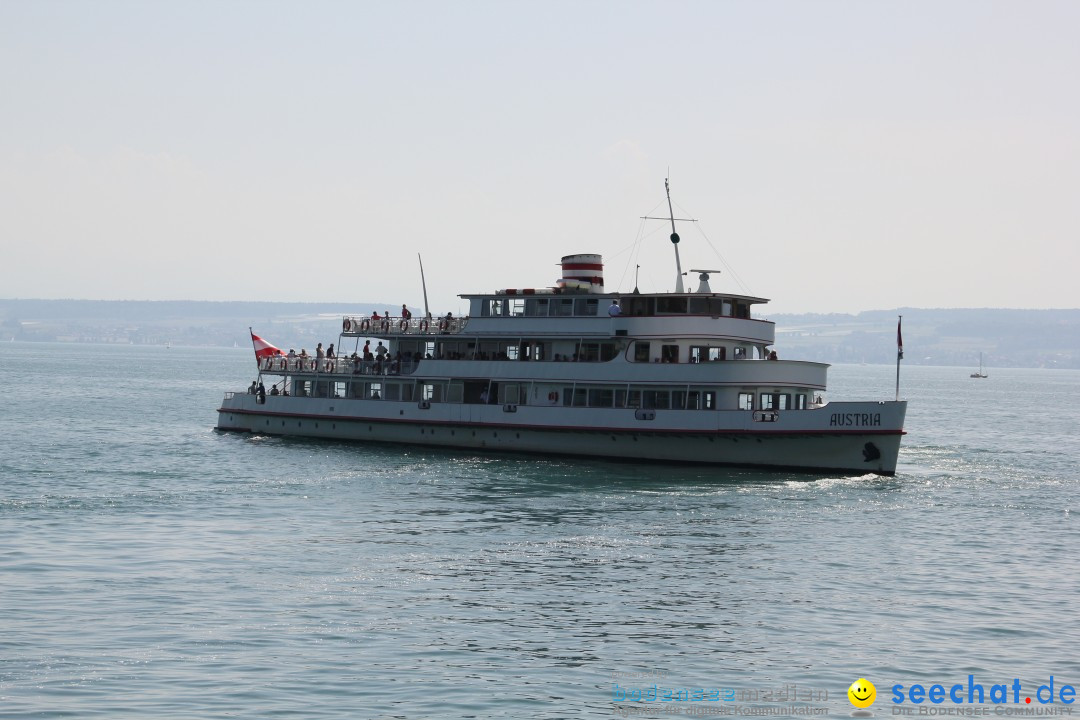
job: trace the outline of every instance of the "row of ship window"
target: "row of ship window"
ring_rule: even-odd
[[[581,297],[512,297],[481,300],[478,314],[483,317],[594,317],[606,313],[612,299],[620,300],[622,316],[645,317],[659,315],[673,315],[686,314],[746,318],[750,318],[750,304],[736,299],[706,296],[696,297],[653,297],[633,295],[613,298]]]
[[[287,387],[284,381],[273,386],[272,394],[283,394],[287,388],[291,395],[334,398],[373,399],[408,402],[419,401],[476,404],[492,403],[578,407],[711,410],[718,409],[717,392],[709,389],[684,386],[677,387],[625,386],[567,386],[559,388],[527,384],[478,381],[417,382],[369,381],[344,382],[316,381],[293,379]],[[737,393],[737,408],[744,410],[773,410],[806,409],[808,392],[747,392]]]
[[[442,359],[460,359],[606,362],[618,356],[620,348],[613,342],[562,342],[523,340],[511,344],[494,341],[482,341],[478,344],[472,341],[458,340],[426,344],[401,342],[399,346],[403,353]],[[693,363],[748,359],[752,357],[762,359],[765,355],[759,347],[736,347],[731,349],[721,346],[693,346],[685,348],[673,343],[659,343],[658,352],[654,352],[656,343],[640,340],[634,342],[632,362]],[[552,352],[561,346],[566,352]]]

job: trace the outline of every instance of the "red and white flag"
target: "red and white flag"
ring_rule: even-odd
[[[253,333],[251,333],[251,337],[255,351],[257,361],[263,360],[264,358],[284,355],[285,353],[279,349]]]

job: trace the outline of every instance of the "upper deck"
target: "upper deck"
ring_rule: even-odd
[[[611,337],[720,338],[767,344],[775,342],[775,328],[773,322],[751,318],[751,305],[768,302],[764,298],[719,293],[605,294],[562,292],[558,293],[518,295],[521,291],[508,290],[499,293],[460,296],[470,302],[470,316],[423,319],[394,317],[376,319],[345,317],[342,335],[350,337],[382,337],[467,335],[486,337],[561,337],[590,338]],[[613,317],[608,314],[613,301],[620,304],[620,315]]]

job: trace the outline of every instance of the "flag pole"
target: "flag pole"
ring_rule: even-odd
[[[900,361],[903,357],[903,348],[901,328],[902,324],[902,314],[898,318],[897,343],[898,347],[897,354],[896,385],[896,400],[899,401],[900,373]]]
[[[255,345],[254,335],[251,327],[249,325],[249,335],[251,339],[252,344],[257,366],[258,369],[259,367],[258,351]],[[261,374],[261,367],[260,369],[260,376]]]
[[[431,319],[431,316],[428,304],[428,298],[426,288],[426,282],[422,262],[422,258],[418,252],[418,258],[422,283],[424,302],[425,320]]]

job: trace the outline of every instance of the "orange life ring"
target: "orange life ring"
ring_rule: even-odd
[[[449,327],[449,322],[446,318],[440,321],[438,328],[442,332],[446,332]]]
[[[349,332],[351,325],[351,321],[348,319],[344,319],[343,322],[343,332]]]
[[[325,363],[325,372],[329,373],[333,373],[335,369],[335,364],[333,360],[327,360]]]
[[[364,319],[360,324],[360,332],[367,332],[370,328],[370,320]]]
[[[429,321],[425,319],[420,322],[419,327],[419,333],[427,333],[430,326]]]
[[[287,366],[287,358],[283,356],[280,360],[279,367],[280,370],[286,370]]]
[[[399,330],[402,332],[407,332],[408,327],[409,323],[407,319],[403,318],[399,324]]]
[[[389,321],[384,319],[381,323],[380,327],[382,332],[387,332],[389,328]]]
[[[558,402],[559,397],[559,393],[557,391],[553,391],[549,393],[548,398],[549,402],[554,403]]]

